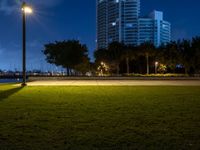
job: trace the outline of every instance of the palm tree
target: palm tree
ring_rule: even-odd
[[[103,62],[107,62],[108,64],[109,60],[109,54],[107,49],[99,49],[94,52],[95,62],[99,63],[103,61]]]
[[[179,59],[182,65],[184,66],[185,70],[185,74],[189,73],[190,68],[194,66],[194,58],[193,60],[195,53],[193,49],[191,49],[191,42],[188,40],[183,40],[181,41],[180,41],[177,43],[178,51],[180,55]]]
[[[194,60],[195,71],[196,73],[200,73],[200,37],[194,37],[192,40],[191,44],[191,48],[194,52],[195,57],[194,57],[193,61]]]
[[[163,52],[164,62],[169,68],[175,72],[176,65],[179,64],[180,64],[180,51],[178,49],[179,41],[177,42],[173,41],[169,43],[164,47]]]
[[[111,62],[115,65],[117,73],[117,75],[119,75],[120,69],[120,67],[119,66],[122,59],[122,56],[123,52],[126,48],[126,46],[122,43],[116,42],[114,42],[110,44],[108,48],[109,56]]]
[[[126,73],[129,74],[130,72],[130,61],[135,60],[137,56],[137,47],[133,45],[127,45],[125,50],[123,54],[123,59],[127,60],[126,61],[126,66],[127,70]]]
[[[146,42],[142,44],[139,46],[139,53],[141,56],[145,56],[146,60],[146,69],[147,69],[146,73],[149,74],[150,71],[149,70],[150,66],[149,68],[149,59],[151,56],[155,56],[155,47],[152,43],[148,42]]]

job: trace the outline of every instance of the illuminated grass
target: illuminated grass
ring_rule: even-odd
[[[74,149],[78,150],[109,149],[159,149],[196,149],[200,148],[200,87],[35,87],[17,88],[10,85],[0,85],[0,149],[25,149],[29,150],[34,149]]]

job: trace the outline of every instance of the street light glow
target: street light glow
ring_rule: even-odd
[[[155,64],[155,74],[157,74],[157,73],[159,62],[156,61]]]
[[[158,65],[159,63],[160,62],[155,62],[155,65]]]
[[[27,14],[32,14],[33,13],[33,9],[31,7],[25,6],[22,8],[22,11],[26,13]]]

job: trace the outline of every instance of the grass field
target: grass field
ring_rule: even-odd
[[[89,150],[122,150],[146,149],[159,150],[180,150],[178,149],[192,150],[200,149],[200,87],[171,87],[167,86],[157,87],[97,87],[99,86],[89,87],[29,87],[21,88],[10,85],[0,85],[0,150],[35,150],[39,149],[44,150],[56,149]]]

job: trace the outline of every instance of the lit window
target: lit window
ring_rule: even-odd
[[[112,26],[116,26],[116,22],[114,22],[113,21]]]

